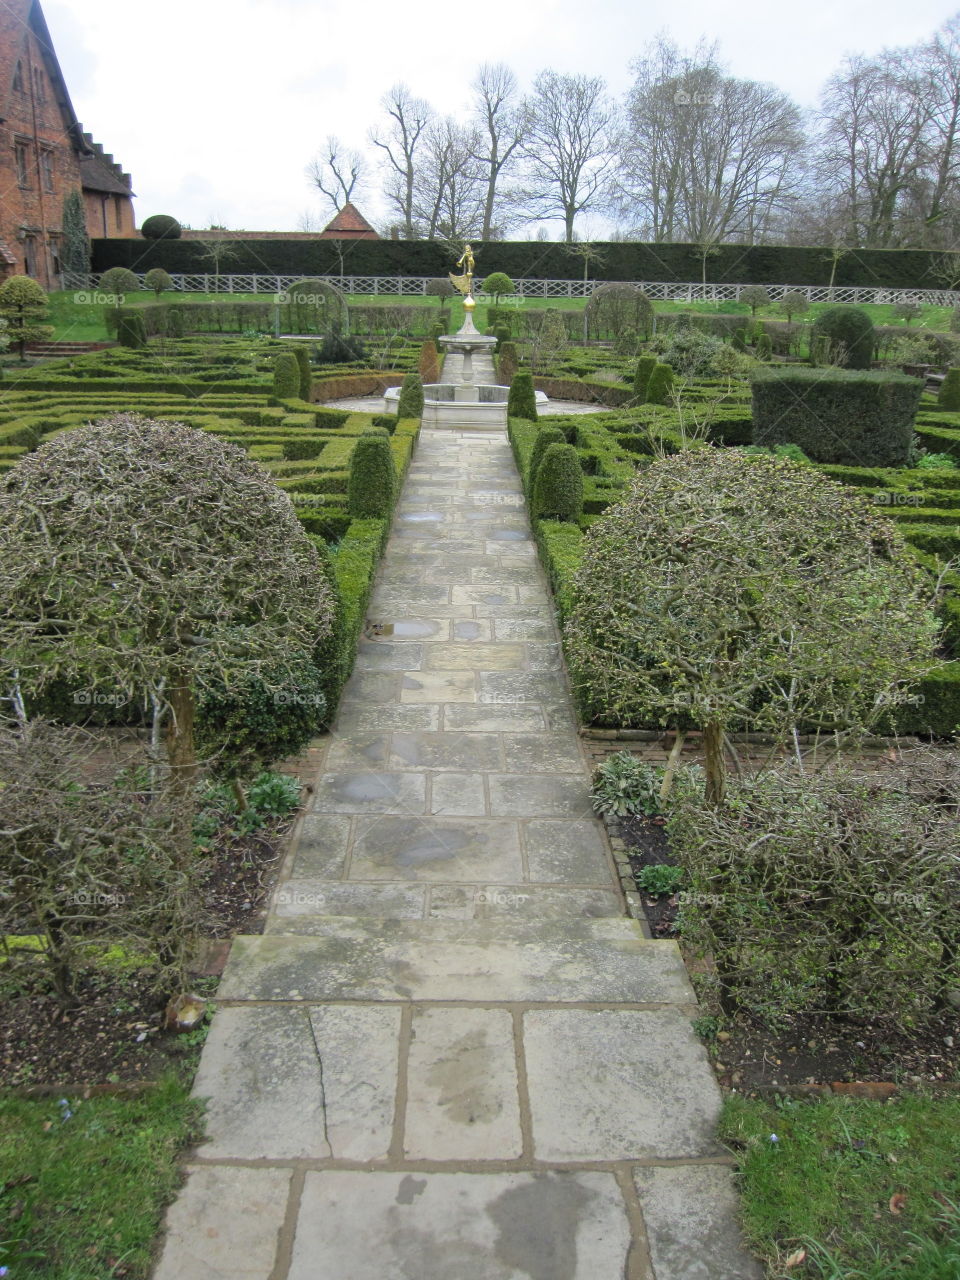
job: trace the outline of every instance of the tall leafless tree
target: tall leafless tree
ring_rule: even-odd
[[[476,141],[472,157],[482,169],[485,182],[482,223],[479,238],[488,240],[503,232],[506,222],[506,204],[497,198],[501,193],[501,182],[516,165],[526,126],[527,116],[515,75],[505,64],[482,65],[472,85],[474,93],[473,114]]]
[[[526,172],[518,195],[528,219],[563,218],[566,242],[573,241],[575,219],[580,213],[599,208],[606,203],[610,172],[615,160],[614,145],[617,112],[606,94],[603,78],[561,74],[546,69],[535,79],[533,95],[528,99],[526,127],[521,145]]]
[[[471,128],[461,126],[450,116],[429,124],[423,137],[414,181],[413,204],[414,221],[427,239],[466,239],[478,235],[482,224],[484,183],[482,171],[475,158],[477,139]]]
[[[805,144],[800,108],[775,86],[728,76],[719,63],[716,46],[701,44],[687,54],[663,36],[632,66],[637,78],[627,100],[616,205],[621,216],[650,239],[711,244],[730,239],[751,243],[769,236],[779,215],[796,198]]]
[[[329,135],[322,151],[307,168],[307,176],[326,198],[333,210],[338,212],[362,190],[366,182],[367,163],[361,152],[345,147],[336,136]]]
[[[414,214],[414,196],[418,157],[426,129],[435,115],[425,99],[414,97],[406,84],[396,83],[381,100],[381,106],[387,116],[387,124],[371,133],[371,142],[384,153],[388,174],[385,192],[388,202],[401,216],[406,237],[413,238],[417,232]]]

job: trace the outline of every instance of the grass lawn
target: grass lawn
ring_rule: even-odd
[[[179,1154],[200,1135],[201,1107],[189,1099],[189,1086],[171,1075],[152,1089],[134,1096],[98,1096],[86,1100],[0,1096],[0,1262],[9,1269],[9,1280],[104,1280],[108,1275],[137,1280],[148,1275],[155,1240],[165,1206],[173,1199],[180,1184]]]
[[[746,1234],[756,1253],[768,1264],[770,1276],[837,1280],[956,1280],[960,1273],[960,1100],[907,1096],[886,1102],[832,1098],[810,1101],[784,1100],[774,1103],[733,1096],[727,1099],[720,1129],[721,1140],[743,1150],[741,1157],[742,1216]],[[804,1249],[807,1259],[788,1268],[787,1259]]]

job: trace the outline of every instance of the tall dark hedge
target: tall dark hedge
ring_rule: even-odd
[[[827,285],[830,273],[829,251],[821,247],[724,245],[707,262],[709,282],[769,284]],[[698,281],[702,267],[695,245],[620,242],[603,245],[604,261],[592,264],[593,279],[612,281]],[[445,277],[450,265],[449,252],[443,241],[343,241],[345,274],[365,275]],[[940,253],[924,250],[860,250],[837,263],[835,284],[872,287],[941,288],[935,273]],[[341,274],[337,248],[330,240],[238,240],[239,256],[231,261],[230,272],[312,276]],[[200,242],[184,239],[151,241],[135,238],[93,240],[93,270],[99,272],[117,264],[142,270],[160,265],[171,272],[204,273],[208,267]],[[515,279],[573,279],[582,276],[577,263],[562,244],[497,241],[472,246],[485,273],[502,270]]]
[[[901,466],[907,463],[923,382],[901,374],[781,367],[756,373],[752,381],[753,442],[757,445],[797,444],[809,458],[818,462],[859,467]]]
[[[836,306],[828,309],[820,314],[813,323],[811,340],[824,339],[829,340],[829,358],[831,362],[842,363],[845,368],[856,370],[869,370],[872,364],[875,338],[873,323],[868,313],[861,308],[852,306]]]
[[[536,397],[531,372],[526,369],[521,369],[514,376],[511,382],[509,391],[507,412],[509,417],[522,418],[533,422],[537,421]]]
[[[546,450],[553,444],[566,443],[566,437],[559,427],[548,425],[540,427],[535,438],[528,465],[527,487],[529,496],[533,495],[537,473]]]
[[[304,343],[298,343],[291,348],[297,360],[300,378],[299,387],[299,395],[301,399],[310,402],[312,387],[312,372],[308,353]]]

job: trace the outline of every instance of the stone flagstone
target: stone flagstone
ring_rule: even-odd
[[[588,769],[577,734],[549,591],[537,558],[509,445],[502,432],[423,431],[371,598],[366,631],[331,734],[315,744],[320,765],[272,899],[263,935],[234,939],[194,1091],[208,1100],[206,1135],[168,1217],[164,1251],[153,1280],[594,1280],[759,1280],[761,1270],[740,1243],[731,1162],[714,1138],[720,1095],[703,1047],[693,1032],[694,994],[675,942],[652,939],[628,916],[604,829],[591,811]]]

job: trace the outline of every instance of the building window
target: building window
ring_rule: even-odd
[[[18,59],[16,66],[13,82],[13,90],[24,93],[23,71],[22,62]]]
[[[37,275],[36,241],[34,236],[28,234],[24,241],[25,266],[26,274],[33,277]]]
[[[116,230],[119,232],[123,230],[123,225],[124,201],[122,197],[115,197],[115,216]]]
[[[32,69],[35,99],[42,103],[46,101],[44,76],[40,68],[34,66]]]
[[[25,143],[15,143],[15,156],[18,186],[25,188],[29,186],[29,167],[27,147]]]
[[[53,152],[49,150],[41,150],[40,155],[40,167],[43,186],[44,190],[48,192],[54,192],[54,175]]]

